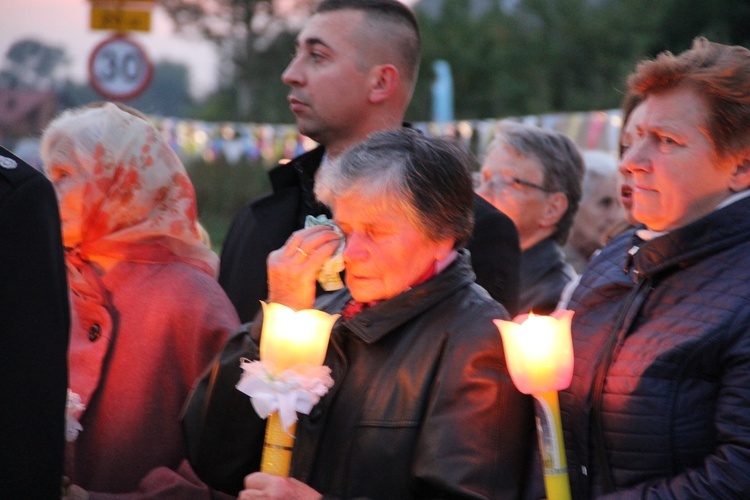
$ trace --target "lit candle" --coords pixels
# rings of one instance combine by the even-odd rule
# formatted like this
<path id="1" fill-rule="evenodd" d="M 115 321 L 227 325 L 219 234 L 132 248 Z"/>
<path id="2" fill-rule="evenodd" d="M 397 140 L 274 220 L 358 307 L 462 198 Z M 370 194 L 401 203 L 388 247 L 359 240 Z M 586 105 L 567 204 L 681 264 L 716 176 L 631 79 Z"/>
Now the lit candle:
<path id="1" fill-rule="evenodd" d="M 296 311 L 282 304 L 262 302 L 264 312 L 260 346 L 260 357 L 262 361 L 270 364 L 275 374 L 298 367 L 303 370 L 305 366 L 321 366 L 324 360 L 332 327 L 339 315 L 331 315 L 321 311 L 311 309 Z M 268 417 L 264 446 L 261 463 L 261 471 L 281 476 L 288 476 L 292 455 L 295 424 L 285 430 L 282 425 L 278 412 L 273 412 Z"/>
<path id="2" fill-rule="evenodd" d="M 307 364 L 313 366 L 319 366 L 323 364 L 332 327 L 339 315 L 331 315 L 319 310 L 310 309 L 297 311 L 278 303 L 268 303 L 262 302 L 264 316 L 260 346 L 260 356 L 263 361 L 273 363 L 275 371 L 279 373 L 298 365 Z"/>
<path id="3" fill-rule="evenodd" d="M 548 500 L 566 500 L 571 498 L 557 391 L 567 388 L 571 382 L 573 370 L 573 350 L 570 330 L 573 312 L 561 309 L 550 316 L 522 315 L 512 321 L 494 320 L 502 336 L 506 360 L 512 380 L 520 392 L 533 395 L 536 401 L 537 429 L 544 470 L 545 486 Z"/>

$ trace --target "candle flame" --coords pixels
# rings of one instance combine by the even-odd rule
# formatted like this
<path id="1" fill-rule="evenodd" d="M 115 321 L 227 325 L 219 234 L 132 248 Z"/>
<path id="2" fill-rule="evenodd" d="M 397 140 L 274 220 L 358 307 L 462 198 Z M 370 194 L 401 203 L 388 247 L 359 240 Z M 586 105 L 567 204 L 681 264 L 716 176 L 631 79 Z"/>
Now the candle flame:
<path id="1" fill-rule="evenodd" d="M 553 312 L 551 316 L 535 315 L 531 313 L 517 317 L 512 321 L 494 320 L 502 336 L 506 360 L 513 382 L 520 391 L 526 394 L 535 394 L 548 391 L 558 391 L 568 387 L 572 378 L 573 362 L 573 353 L 570 329 L 573 311 L 562 310 Z"/>
<path id="2" fill-rule="evenodd" d="M 331 330 L 339 315 L 332 315 L 319 310 L 309 309 L 297 311 L 278 303 L 262 303 L 264 313 L 260 346 L 260 354 L 261 360 L 271 362 L 277 374 L 296 365 L 304 365 L 321 366 L 324 361 Z"/>

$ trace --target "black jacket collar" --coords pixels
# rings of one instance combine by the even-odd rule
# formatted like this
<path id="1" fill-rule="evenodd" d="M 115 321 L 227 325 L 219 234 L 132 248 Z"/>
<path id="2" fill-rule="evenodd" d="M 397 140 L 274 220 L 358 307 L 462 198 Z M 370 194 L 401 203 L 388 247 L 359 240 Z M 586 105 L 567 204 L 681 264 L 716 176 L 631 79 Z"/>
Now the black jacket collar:
<path id="1" fill-rule="evenodd" d="M 366 343 L 374 343 L 403 324 L 419 315 L 457 290 L 474 282 L 475 276 L 471 266 L 468 251 L 461 250 L 457 258 L 442 272 L 425 282 L 388 300 L 379 303 L 362 311 L 346 323 L 346 327 Z M 314 306 L 330 313 L 340 313 L 344 306 L 352 297 L 347 288 L 338 292 L 320 297 Z"/>
<path id="2" fill-rule="evenodd" d="M 633 260 L 635 267 L 639 274 L 650 277 L 676 266 L 684 267 L 695 261 L 750 240 L 750 196 L 717 210 L 694 222 L 649 241 L 642 243 Z"/>

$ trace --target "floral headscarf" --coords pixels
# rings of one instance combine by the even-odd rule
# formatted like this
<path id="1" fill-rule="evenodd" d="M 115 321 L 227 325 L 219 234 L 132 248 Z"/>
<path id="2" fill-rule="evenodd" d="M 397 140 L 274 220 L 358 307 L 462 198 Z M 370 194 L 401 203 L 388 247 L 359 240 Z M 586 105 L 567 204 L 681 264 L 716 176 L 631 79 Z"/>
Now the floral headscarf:
<path id="1" fill-rule="evenodd" d="M 110 102 L 100 107 L 79 109 L 67 112 L 54 121 L 44 133 L 41 147 L 46 170 L 60 163 L 87 182 L 83 192 L 83 211 L 81 219 L 81 240 L 78 250 L 83 259 L 96 261 L 98 257 L 147 262 L 176 261 L 187 262 L 214 276 L 219 260 L 201 241 L 197 225 L 196 199 L 192 184 L 180 160 L 155 128 L 145 119 L 123 110 Z"/>
<path id="2" fill-rule="evenodd" d="M 110 103 L 97 107 L 81 108 L 64 113 L 49 125 L 42 137 L 41 152 L 48 174 L 61 166 L 70 174 L 65 182 L 82 182 L 76 188 L 76 196 L 81 196 L 81 213 L 66 220 L 65 205 L 60 206 L 64 233 L 67 224 L 79 224 L 80 238 L 72 246 L 66 241 L 66 259 L 72 299 L 82 327 L 87 329 L 93 325 L 100 329 L 100 334 L 109 337 L 112 326 L 107 295 L 100 277 L 120 261 L 151 263 L 178 262 L 187 263 L 215 278 L 218 267 L 218 257 L 201 240 L 197 224 L 196 198 L 192 184 L 181 162 L 160 134 L 145 118 Z M 51 175 L 53 183 L 62 181 Z"/>

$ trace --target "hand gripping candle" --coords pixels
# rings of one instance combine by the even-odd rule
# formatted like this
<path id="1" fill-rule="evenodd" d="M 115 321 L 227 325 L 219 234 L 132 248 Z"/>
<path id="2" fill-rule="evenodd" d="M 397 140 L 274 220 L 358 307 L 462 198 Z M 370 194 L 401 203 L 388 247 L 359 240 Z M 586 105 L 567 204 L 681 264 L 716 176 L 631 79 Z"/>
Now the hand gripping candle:
<path id="1" fill-rule="evenodd" d="M 573 370 L 573 354 L 571 332 L 572 311 L 561 310 L 553 312 L 551 316 L 525 315 L 518 316 L 512 321 L 494 320 L 502 336 L 506 360 L 512 380 L 520 392 L 533 395 L 535 399 L 537 430 L 544 471 L 545 488 L 548 500 L 567 500 L 571 498 L 557 391 L 567 388 L 571 382 Z"/>
<path id="2" fill-rule="evenodd" d="M 281 304 L 263 302 L 263 320 L 260 347 L 260 361 L 250 361 L 244 358 L 241 362 L 244 373 L 236 388 L 250 396 L 253 407 L 261 418 L 268 418 L 260 471 L 282 476 L 289 476 L 297 417 L 296 412 L 307 414 L 333 384 L 329 368 L 323 365 L 332 327 L 339 316 L 312 309 L 296 311 Z"/>

